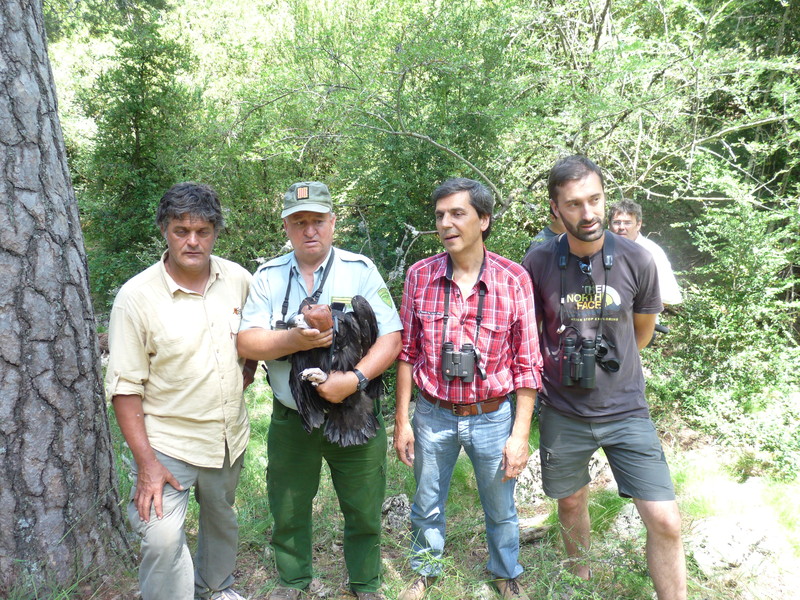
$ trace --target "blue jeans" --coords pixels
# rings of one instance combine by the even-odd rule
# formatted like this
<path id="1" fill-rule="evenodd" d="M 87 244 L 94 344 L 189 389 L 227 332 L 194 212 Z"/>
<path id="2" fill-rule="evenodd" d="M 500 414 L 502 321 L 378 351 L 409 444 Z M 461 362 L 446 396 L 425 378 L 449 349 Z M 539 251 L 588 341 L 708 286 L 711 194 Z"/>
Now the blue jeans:
<path id="1" fill-rule="evenodd" d="M 417 489 L 411 511 L 412 537 L 412 569 L 422 575 L 439 576 L 442 569 L 440 559 L 443 553 L 445 534 L 445 505 L 453 472 L 461 447 L 465 450 L 474 468 L 480 499 L 484 512 L 489 555 L 487 569 L 498 578 L 509 579 L 518 577 L 524 571 L 518 561 L 519 545 L 519 525 L 514 498 L 515 480 L 502 482 L 503 472 L 501 468 L 504 446 L 512 431 L 514 411 L 510 401 L 504 402 L 498 410 L 489 414 L 461 417 L 453 415 L 451 411 L 436 406 L 420 397 L 417 403 L 412 424 L 415 437 L 415 452 L 414 467 Z"/>

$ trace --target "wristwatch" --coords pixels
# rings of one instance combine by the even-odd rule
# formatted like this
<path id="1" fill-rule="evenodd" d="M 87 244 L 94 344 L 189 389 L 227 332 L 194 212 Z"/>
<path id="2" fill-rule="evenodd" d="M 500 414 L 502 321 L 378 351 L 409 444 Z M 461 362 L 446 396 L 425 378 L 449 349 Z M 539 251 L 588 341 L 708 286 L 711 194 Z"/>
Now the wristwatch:
<path id="1" fill-rule="evenodd" d="M 364 391 L 369 383 L 369 379 L 363 375 L 361 371 L 357 369 L 353 369 L 353 371 L 357 377 L 358 381 L 357 390 L 360 391 Z"/>

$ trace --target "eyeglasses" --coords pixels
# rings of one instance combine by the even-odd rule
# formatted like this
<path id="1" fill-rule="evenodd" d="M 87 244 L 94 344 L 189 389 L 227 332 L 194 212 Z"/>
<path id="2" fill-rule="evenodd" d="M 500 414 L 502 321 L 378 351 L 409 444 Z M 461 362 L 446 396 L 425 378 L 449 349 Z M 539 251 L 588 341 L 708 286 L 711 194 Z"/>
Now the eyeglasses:
<path id="1" fill-rule="evenodd" d="M 612 221 L 611 222 L 612 226 L 616 227 L 620 227 L 622 226 L 627 227 L 631 227 L 634 223 L 633 221 L 629 220 L 624 221 L 622 220 L 614 220 Z"/>

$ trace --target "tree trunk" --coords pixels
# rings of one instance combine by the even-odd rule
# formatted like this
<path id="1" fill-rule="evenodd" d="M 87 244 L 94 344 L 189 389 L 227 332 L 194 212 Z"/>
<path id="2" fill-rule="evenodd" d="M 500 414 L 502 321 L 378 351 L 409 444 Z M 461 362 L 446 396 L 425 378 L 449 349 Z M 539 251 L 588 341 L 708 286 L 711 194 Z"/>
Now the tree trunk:
<path id="1" fill-rule="evenodd" d="M 68 586 L 80 578 L 99 571 L 128 551 L 120 509 L 87 273 L 87 266 L 77 207 L 68 172 L 65 149 L 57 113 L 54 83 L 46 50 L 41 0 L 3 0 L 0 4 L 0 280 L 0 598 L 12 590 L 45 585 Z"/>

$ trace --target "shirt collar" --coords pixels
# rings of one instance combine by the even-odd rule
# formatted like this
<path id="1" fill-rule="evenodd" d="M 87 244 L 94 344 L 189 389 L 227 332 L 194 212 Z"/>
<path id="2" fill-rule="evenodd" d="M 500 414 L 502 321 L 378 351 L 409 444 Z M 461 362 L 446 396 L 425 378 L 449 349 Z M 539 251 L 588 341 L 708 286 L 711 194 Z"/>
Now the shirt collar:
<path id="1" fill-rule="evenodd" d="M 491 289 L 491 285 L 494 281 L 493 273 L 494 259 L 494 254 L 488 251 L 484 245 L 484 264 L 478 279 L 477 283 L 482 283 L 487 290 Z M 449 256 L 445 251 L 436 262 L 432 275 L 433 280 L 437 280 L 441 278 L 446 279 L 448 268 Z"/>
<path id="2" fill-rule="evenodd" d="M 318 267 L 314 271 L 315 274 L 323 271 L 333 251 L 333 246 L 331 246 L 328 253 L 325 258 Z M 291 254 L 291 268 L 294 272 L 298 274 L 300 273 L 299 264 L 296 258 L 296 253 L 293 251 Z"/>
<path id="3" fill-rule="evenodd" d="M 182 291 L 189 294 L 194 294 L 198 293 L 181 286 L 170 276 L 166 269 L 165 263 L 169 252 L 165 250 L 163 253 L 159 262 L 161 273 L 170 295 L 174 296 L 177 291 Z M 213 255 L 210 258 L 210 272 L 209 279 L 206 285 L 207 290 L 217 279 L 222 278 L 222 272 L 218 263 Z"/>

